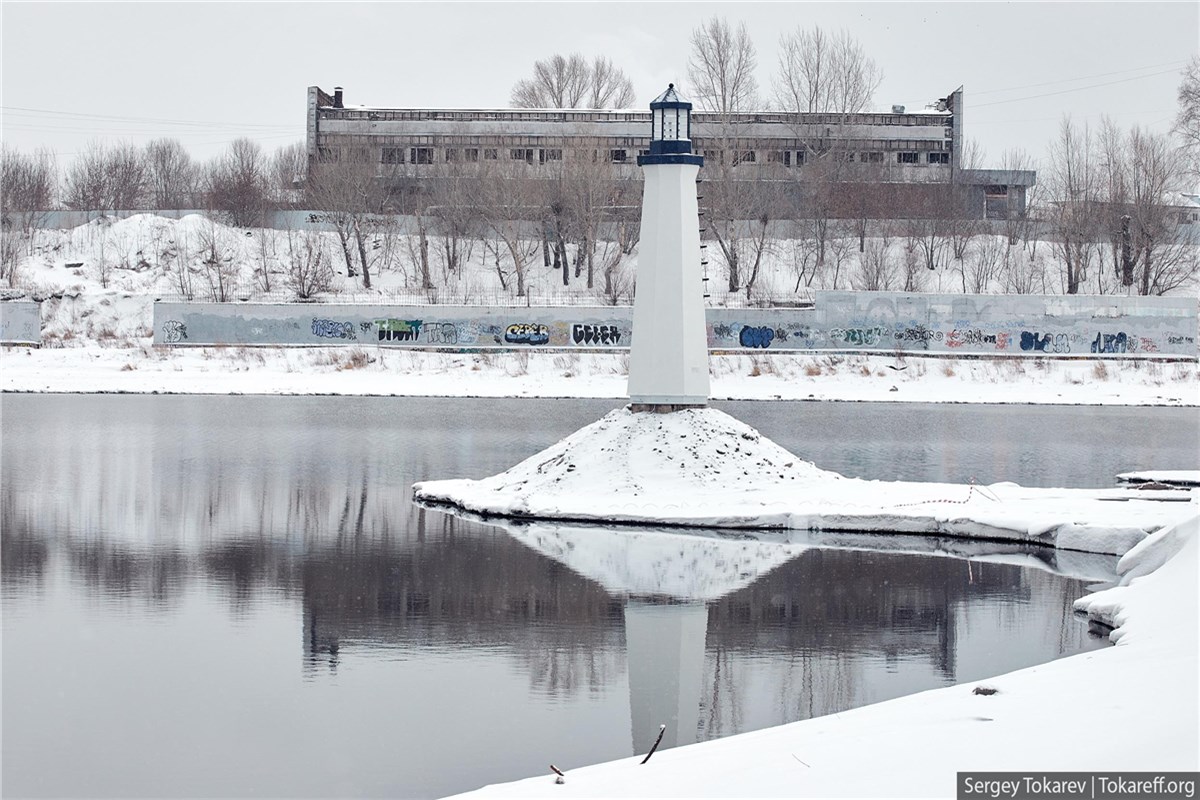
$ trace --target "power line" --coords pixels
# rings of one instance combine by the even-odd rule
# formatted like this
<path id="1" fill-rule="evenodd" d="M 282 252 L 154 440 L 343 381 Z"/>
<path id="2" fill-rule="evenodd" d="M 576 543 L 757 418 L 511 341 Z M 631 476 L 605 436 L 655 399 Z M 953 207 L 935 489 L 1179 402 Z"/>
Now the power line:
<path id="1" fill-rule="evenodd" d="M 1019 118 L 1006 117 L 988 120 L 972 119 L 971 126 L 1020 124 L 1053 121 L 1057 121 L 1061 117 Z M 1113 113 L 1097 112 L 1092 114 L 1082 115 L 1082 119 L 1092 119 L 1103 116 L 1114 117 L 1143 116 L 1167 113 L 1173 113 L 1174 109 L 1151 109 L 1153 110 L 1118 112 Z"/>
<path id="2" fill-rule="evenodd" d="M 1041 83 L 1029 84 L 1004 88 L 970 92 L 972 96 L 978 96 L 1029 88 L 1035 88 L 1057 84 L 1127 73 L 1167 66 L 1180 67 L 1187 63 L 1186 61 L 1163 62 L 1164 63 L 1129 69 L 1050 81 Z"/>
<path id="3" fill-rule="evenodd" d="M 0 109 L 7 113 L 15 113 L 19 116 L 31 114 L 52 115 L 58 117 L 64 117 L 70 120 L 98 120 L 135 123 L 147 123 L 190 126 L 205 128 L 227 128 L 231 125 L 225 122 L 137 117 L 62 111 L 11 106 L 0 106 Z M 280 129 L 285 125 L 262 123 L 238 123 L 240 128 L 250 128 Z"/>
<path id="4" fill-rule="evenodd" d="M 1176 72 L 1176 70 L 1165 70 L 1165 71 L 1095 84 L 1052 92 L 1012 99 L 993 101 L 985 103 L 972 104 L 973 109 L 1000 104 L 1004 104 L 1058 95 L 1122 83 Z"/>

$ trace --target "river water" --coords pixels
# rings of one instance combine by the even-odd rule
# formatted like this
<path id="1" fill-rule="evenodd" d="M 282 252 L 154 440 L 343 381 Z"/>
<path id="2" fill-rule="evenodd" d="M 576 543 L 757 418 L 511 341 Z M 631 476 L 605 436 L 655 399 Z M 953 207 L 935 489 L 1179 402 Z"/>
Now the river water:
<path id="1" fill-rule="evenodd" d="M 3 793 L 7 796 L 175 797 L 310 796 L 432 796 L 648 751 L 660 724 L 669 724 L 664 746 L 734 734 L 1003 672 L 1104 645 L 1069 610 L 1108 564 L 1064 575 L 1051 552 L 1007 560 L 883 551 L 867 536 L 847 547 L 781 548 L 766 536 L 490 525 L 412 506 L 408 489 L 415 479 L 486 476 L 512 465 L 615 407 L 614 401 L 7 395 L 0 406 L 0 515 L 3 617 Z M 1125 470 L 1194 468 L 1200 437 L 1194 409 L 779 403 L 717 404 L 818 466 L 866 478 L 1106 487 Z"/>

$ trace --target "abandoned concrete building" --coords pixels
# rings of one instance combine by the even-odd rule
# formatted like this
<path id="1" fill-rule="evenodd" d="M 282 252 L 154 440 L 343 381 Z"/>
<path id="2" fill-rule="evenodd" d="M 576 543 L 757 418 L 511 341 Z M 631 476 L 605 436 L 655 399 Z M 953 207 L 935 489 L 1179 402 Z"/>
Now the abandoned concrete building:
<path id="1" fill-rule="evenodd" d="M 956 214 L 975 219 L 1015 219 L 1024 215 L 1026 190 L 1036 182 L 1033 170 L 968 169 L 959 163 L 963 148 L 963 91 L 961 87 L 919 113 L 894 105 L 889 113 L 842 114 L 759 112 L 724 115 L 696 111 L 692 116 L 693 150 L 706 156 L 701 178 L 757 182 L 778 188 L 772 201 L 795 219 L 813 215 L 816 186 L 836 186 L 836 202 L 823 204 L 822 213 L 834 218 L 901 219 L 945 213 L 945 198 L 953 195 Z M 575 161 L 604 164 L 603 175 L 626 182 L 641 179 L 636 157 L 649 151 L 650 111 L 571 109 L 431 109 L 346 106 L 341 86 L 330 93 L 312 85 L 308 88 L 306 142 L 309 164 L 341 160 L 350 152 L 370 160 L 379 178 L 398 190 L 397 197 L 414 197 L 443 177 L 502 167 L 510 174 L 549 178 Z"/>

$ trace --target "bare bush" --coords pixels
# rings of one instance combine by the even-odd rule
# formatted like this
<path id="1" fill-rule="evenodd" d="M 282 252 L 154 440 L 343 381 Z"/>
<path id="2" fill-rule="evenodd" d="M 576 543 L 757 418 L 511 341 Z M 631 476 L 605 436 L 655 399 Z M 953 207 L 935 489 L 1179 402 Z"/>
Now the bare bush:
<path id="1" fill-rule="evenodd" d="M 858 278 L 854 283 L 854 289 L 866 291 L 885 291 L 893 288 L 894 278 L 894 268 L 892 262 L 892 238 L 886 235 L 867 240 L 860 255 L 860 266 Z"/>
<path id="2" fill-rule="evenodd" d="M 239 267 L 235 259 L 235 253 L 215 222 L 212 221 L 198 233 L 198 251 L 202 272 L 208 285 L 210 298 L 214 302 L 228 302 L 236 291 Z"/>
<path id="3" fill-rule="evenodd" d="M 41 222 L 52 207 L 57 181 L 57 168 L 53 153 L 45 148 L 30 154 L 25 154 L 4 145 L 0 150 L 0 209 L 6 221 L 6 228 L 13 227 L 25 234 L 30 234 Z M 28 243 L 33 243 L 31 234 Z"/>
<path id="4" fill-rule="evenodd" d="M 300 299 L 309 299 L 320 293 L 329 291 L 332 285 L 334 274 L 327 246 L 319 232 L 311 231 L 289 231 L 287 233 L 289 256 L 286 273 L 286 282 Z"/>
<path id="5" fill-rule="evenodd" d="M 27 248 L 25 235 L 19 231 L 5 227 L 0 233 L 0 278 L 13 288 L 17 287 L 20 266 L 23 260 Z"/>

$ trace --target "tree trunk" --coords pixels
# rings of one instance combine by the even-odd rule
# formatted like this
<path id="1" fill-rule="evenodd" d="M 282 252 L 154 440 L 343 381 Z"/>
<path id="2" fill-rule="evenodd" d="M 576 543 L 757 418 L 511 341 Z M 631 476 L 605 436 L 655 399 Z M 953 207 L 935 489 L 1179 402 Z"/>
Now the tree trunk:
<path id="1" fill-rule="evenodd" d="M 371 282 L 369 270 L 369 264 L 366 252 L 364 236 L 358 221 L 356 221 L 354 227 L 355 239 L 358 251 L 363 278 L 363 284 L 365 289 L 371 289 Z"/>
<path id="2" fill-rule="evenodd" d="M 346 265 L 348 277 L 358 277 L 354 267 L 352 253 L 349 242 L 349 233 L 343 225 L 339 224 L 337 227 L 337 231 L 344 258 Z"/>
<path id="3" fill-rule="evenodd" d="M 555 262 L 561 264 L 562 274 L 562 282 L 564 286 L 568 286 L 570 281 L 570 273 L 571 271 L 564 241 L 562 237 L 561 230 L 556 233 L 557 239 L 555 246 Z"/>
<path id="4" fill-rule="evenodd" d="M 585 237 L 582 245 L 586 250 L 587 278 L 586 284 L 588 289 L 594 288 L 594 245 L 590 237 Z"/>

